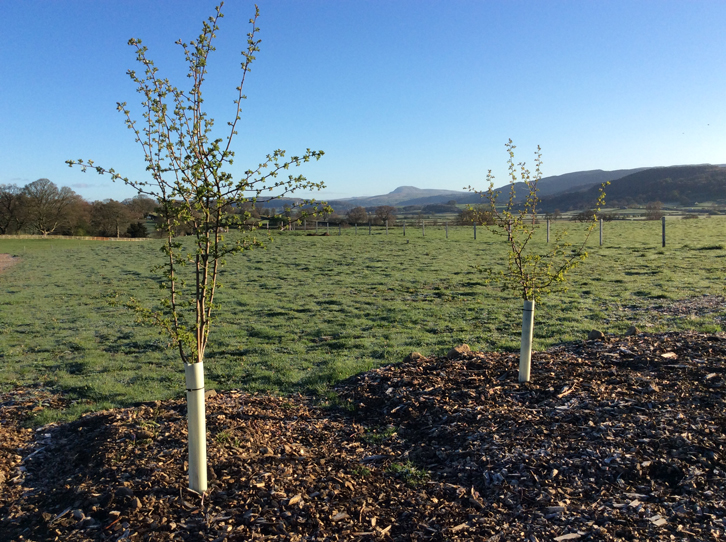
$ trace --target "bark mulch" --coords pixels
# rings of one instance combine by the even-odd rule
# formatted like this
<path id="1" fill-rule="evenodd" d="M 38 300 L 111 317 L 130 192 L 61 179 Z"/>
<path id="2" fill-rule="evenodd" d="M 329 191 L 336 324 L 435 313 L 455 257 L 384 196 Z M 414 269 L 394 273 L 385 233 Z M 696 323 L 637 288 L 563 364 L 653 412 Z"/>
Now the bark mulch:
<path id="1" fill-rule="evenodd" d="M 169 401 L 86 415 L 75 422 L 29 430 L 20 426 L 33 409 L 62 406 L 63 398 L 41 389 L 20 389 L 0 395 L 0 540 L 37 540 L 207 540 L 452 540 L 718 540 L 726 536 L 726 489 L 724 391 L 726 336 L 666 332 L 567 344 L 534 355 L 531 384 L 517 383 L 517 354 L 465 352 L 455 359 L 420 358 L 370 371 L 339 385 L 340 406 L 323 408 L 304 396 L 276 397 L 227 392 L 208 397 L 210 489 L 204 497 L 186 490 L 185 402 Z"/>

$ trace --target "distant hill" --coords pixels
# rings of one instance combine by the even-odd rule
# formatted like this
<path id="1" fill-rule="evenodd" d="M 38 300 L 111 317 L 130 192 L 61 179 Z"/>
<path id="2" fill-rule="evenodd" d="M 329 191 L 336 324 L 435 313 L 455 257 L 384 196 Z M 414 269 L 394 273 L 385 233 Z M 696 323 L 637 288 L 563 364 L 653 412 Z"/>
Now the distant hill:
<path id="1" fill-rule="evenodd" d="M 599 185 L 604 182 L 616 180 L 635 173 L 649 169 L 644 167 L 643 168 L 625 169 L 608 171 L 598 170 L 593 170 L 577 172 L 543 178 L 539 184 L 539 192 L 540 197 L 551 195 L 564 192 L 586 190 L 592 186 Z M 524 183 L 517 183 L 521 186 Z"/>
<path id="2" fill-rule="evenodd" d="M 477 194 L 465 191 L 460 191 L 429 189 L 421 189 L 411 186 L 400 186 L 388 194 L 369 197 L 350 198 L 331 201 L 330 205 L 340 213 L 356 206 L 369 207 L 388 205 L 401 207 L 408 206 L 421 206 L 446 203 L 452 199 L 461 204 L 473 203 L 480 203 L 481 197 Z M 641 171 L 648 168 L 629 169 L 609 171 L 595 170 L 576 172 L 555 176 L 545 177 L 539 181 L 539 193 L 540 197 L 561 192 L 576 190 L 585 190 L 592 186 L 603 182 L 620 178 L 635 172 Z M 515 190 L 518 194 L 522 194 L 524 183 L 515 183 Z M 509 188 L 505 186 L 504 190 L 508 192 Z"/>
<path id="3" fill-rule="evenodd" d="M 710 165 L 700 165 L 698 166 L 677 166 L 652 168 L 640 171 L 612 181 L 606 189 L 606 206 L 611 207 L 632 204 L 643 204 L 658 200 L 664 203 L 688 205 L 701 201 L 726 201 L 726 168 Z M 585 191 L 563 193 L 542 197 L 540 207 L 544 211 L 551 211 L 557 208 L 563 211 L 581 209 L 593 206 L 598 197 L 598 186 L 593 186 Z"/>
<path id="4" fill-rule="evenodd" d="M 540 180 L 538 194 L 542 201 L 540 207 L 544 211 L 559 209 L 563 211 L 586 208 L 593 205 L 597 198 L 599 184 L 606 181 L 612 182 L 606 190 L 606 203 L 609 207 L 645 203 L 658 200 L 664 203 L 692 204 L 697 201 L 726 200 L 726 166 L 708 165 L 696 165 L 626 169 L 609 171 L 597 170 L 582 171 L 547 177 Z M 328 201 L 338 214 L 343 214 L 352 208 L 358 206 L 370 208 L 386 205 L 399 207 L 444 204 L 452 200 L 460 204 L 473 204 L 483 202 L 479 194 L 463 191 L 432 189 L 422 189 L 412 186 L 400 186 L 388 194 L 366 197 L 359 197 Z M 291 198 L 273 201 L 266 205 L 281 211 L 284 206 L 301 200 Z M 515 183 L 515 191 L 518 198 L 524 197 L 524 183 Z M 500 202 L 507 197 L 509 188 L 503 186 Z"/>
<path id="5" fill-rule="evenodd" d="M 399 206 L 410 205 L 409 201 L 423 199 L 436 199 L 436 203 L 445 202 L 467 193 L 458 191 L 434 189 L 421 189 L 411 186 L 400 186 L 388 194 L 369 197 L 360 197 L 337 200 L 353 206 L 372 207 L 386 205 Z"/>
<path id="6" fill-rule="evenodd" d="M 303 201 L 303 198 L 286 198 L 276 199 L 269 201 L 264 201 L 261 197 L 257 204 L 257 208 L 261 209 L 268 208 L 274 208 L 278 212 L 282 212 L 285 207 L 290 207 Z"/>

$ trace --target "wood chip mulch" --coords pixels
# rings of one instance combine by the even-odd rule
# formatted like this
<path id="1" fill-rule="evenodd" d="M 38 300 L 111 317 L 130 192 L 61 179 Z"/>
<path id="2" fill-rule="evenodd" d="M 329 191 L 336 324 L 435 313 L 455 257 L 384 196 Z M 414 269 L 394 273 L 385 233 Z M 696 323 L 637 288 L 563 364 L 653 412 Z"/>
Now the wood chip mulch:
<path id="1" fill-rule="evenodd" d="M 86 415 L 75 422 L 28 430 L 20 426 L 33 409 L 59 406 L 64 399 L 41 389 L 20 389 L 0 395 L 0 539 L 9 541 L 80 540 L 228 541 L 239 540 L 473 540 L 477 541 L 654 540 L 720 540 L 726 536 L 726 420 L 724 410 L 726 339 L 723 335 L 664 333 L 566 344 L 535 355 L 531 384 L 517 383 L 517 354 L 465 353 L 456 359 L 422 358 L 370 371 L 341 384 L 337 391 L 343 407 L 323 407 L 304 397 L 274 397 L 227 391 L 208 398 L 210 491 L 203 497 L 186 490 L 185 402 L 171 401 Z"/>

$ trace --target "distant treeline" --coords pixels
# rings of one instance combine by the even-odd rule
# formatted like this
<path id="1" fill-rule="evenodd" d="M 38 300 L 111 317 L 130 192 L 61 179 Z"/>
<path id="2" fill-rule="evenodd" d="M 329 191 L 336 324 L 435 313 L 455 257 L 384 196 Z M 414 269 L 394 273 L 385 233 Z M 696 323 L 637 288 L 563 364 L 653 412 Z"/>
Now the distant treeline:
<path id="1" fill-rule="evenodd" d="M 139 196 L 121 202 L 110 199 L 92 202 L 88 202 L 68 187 L 59 188 L 48 179 L 40 179 L 21 188 L 15 185 L 0 185 L 0 234 L 26 234 L 119 237 L 146 237 L 148 233 L 144 221 L 155 209 L 157 205 L 154 200 Z"/>
<path id="2" fill-rule="evenodd" d="M 470 225 L 475 224 L 480 225 L 493 223 L 487 206 L 480 204 L 467 207 L 463 209 L 459 208 L 453 200 L 445 204 L 432 204 L 420 206 L 410 206 L 396 207 L 388 205 L 373 207 L 358 206 L 340 214 L 335 211 L 331 214 L 323 215 L 319 220 L 333 224 L 350 225 L 358 224 L 360 225 L 369 224 L 381 226 L 387 222 L 389 226 L 399 225 L 404 222 L 415 223 L 424 220 L 431 220 L 438 221 L 437 215 L 448 215 L 446 220 L 453 225 Z"/>
<path id="3" fill-rule="evenodd" d="M 22 187 L 12 184 L 0 184 L 0 235 L 27 234 L 131 238 L 147 237 L 150 233 L 145 225 L 149 220 L 157 224 L 161 219 L 157 201 L 141 195 L 121 201 L 110 199 L 88 202 L 68 187 L 59 187 L 48 179 L 40 179 Z M 230 211 L 239 215 L 246 226 L 258 225 L 262 220 L 274 226 L 281 227 L 300 217 L 302 211 L 311 212 L 313 207 L 292 209 L 288 204 L 297 203 L 297 200 L 278 200 L 279 209 L 269 206 L 269 201 L 261 202 L 256 208 L 251 201 Z M 192 228 L 177 227 L 178 234 L 187 235 Z"/>
<path id="4" fill-rule="evenodd" d="M 144 224 L 149 218 L 156 219 L 157 203 L 152 199 L 140 196 L 119 202 L 111 199 L 89 203 L 67 186 L 59 188 L 48 179 L 40 179 L 23 187 L 12 185 L 0 185 L 0 234 L 27 234 L 120 237 L 145 237 L 149 234 Z M 645 218 L 656 219 L 662 216 L 661 205 L 692 205 L 698 202 L 726 202 L 726 167 L 708 166 L 678 166 L 643 170 L 612 181 L 605 189 L 605 204 L 607 208 L 646 208 Z M 318 220 L 336 224 L 368 224 L 383 225 L 387 220 L 390 225 L 406 220 L 422 220 L 444 215 L 455 225 L 486 224 L 490 219 L 479 195 L 475 195 L 477 199 L 465 209 L 461 209 L 455 200 L 421 205 L 405 205 L 353 206 L 348 202 L 330 201 L 332 211 L 305 219 L 309 221 Z M 284 199 L 245 204 L 236 211 L 244 215 L 244 223 L 250 226 L 266 221 L 272 227 L 284 227 L 313 211 L 312 207 L 300 207 L 302 199 Z M 599 193 L 597 185 L 542 197 L 537 209 L 547 218 L 559 218 L 562 212 L 576 212 L 575 220 L 589 218 Z M 598 217 L 608 220 L 623 218 L 619 215 L 601 213 Z"/>

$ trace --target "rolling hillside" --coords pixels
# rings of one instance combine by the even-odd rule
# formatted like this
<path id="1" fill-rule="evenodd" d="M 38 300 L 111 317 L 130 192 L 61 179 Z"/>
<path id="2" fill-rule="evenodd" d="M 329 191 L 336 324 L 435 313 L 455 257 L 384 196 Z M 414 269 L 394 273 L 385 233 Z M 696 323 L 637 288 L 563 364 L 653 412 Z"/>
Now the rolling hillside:
<path id="1" fill-rule="evenodd" d="M 540 208 L 545 211 L 558 209 L 562 211 L 582 209 L 593 205 L 597 198 L 599 184 L 606 181 L 611 182 L 606 191 L 606 203 L 608 207 L 638 204 L 659 200 L 663 203 L 689 205 L 699 201 L 726 201 L 726 167 L 715 165 L 689 165 L 683 166 L 626 169 L 609 171 L 597 170 L 582 171 L 543 178 L 539 184 L 539 195 L 542 201 Z M 401 186 L 387 194 L 368 197 L 349 198 L 328 201 L 338 214 L 343 214 L 352 208 L 358 206 L 370 208 L 386 205 L 399 207 L 443 204 L 453 200 L 460 204 L 475 204 L 483 201 L 477 193 L 442 189 L 421 189 L 411 186 Z M 267 206 L 281 210 L 285 205 L 300 200 L 288 199 L 270 202 Z M 524 183 L 515 183 L 515 190 L 519 197 L 523 196 Z M 506 198 L 508 187 L 503 189 L 502 199 Z"/>
<path id="2" fill-rule="evenodd" d="M 372 207 L 384 205 L 403 206 L 420 206 L 445 203 L 453 199 L 458 203 L 478 203 L 482 200 L 479 195 L 465 191 L 422 189 L 410 186 L 403 186 L 397 188 L 388 194 L 369 197 L 353 198 L 331 201 L 331 205 L 340 213 L 354 206 Z M 540 196 L 550 195 L 573 190 L 585 190 L 604 181 L 617 179 L 636 172 L 642 171 L 647 168 L 608 171 L 598 170 L 583 171 L 542 178 L 539 184 L 539 192 Z M 516 183 L 514 189 L 518 192 L 524 188 L 523 183 Z"/>
<path id="3" fill-rule="evenodd" d="M 606 189 L 606 206 L 611 207 L 632 204 L 643 204 L 657 200 L 669 204 L 692 205 L 697 202 L 710 201 L 726 201 L 726 168 L 712 165 L 702 165 L 698 166 L 680 166 L 653 168 L 637 172 L 613 181 Z M 543 197 L 540 208 L 546 212 L 557 208 L 563 211 L 586 208 L 592 206 L 597 199 L 598 187 L 594 186 L 583 192 L 573 192 L 557 194 Z"/>

